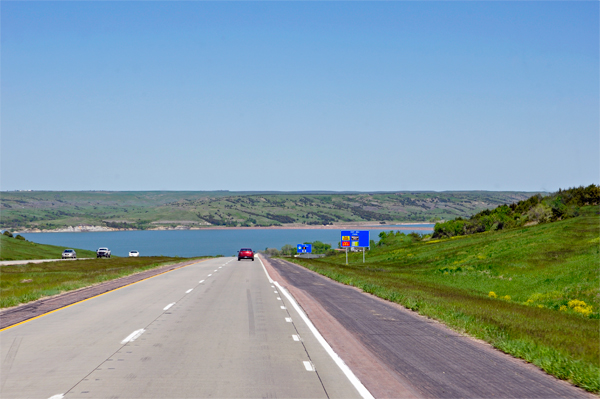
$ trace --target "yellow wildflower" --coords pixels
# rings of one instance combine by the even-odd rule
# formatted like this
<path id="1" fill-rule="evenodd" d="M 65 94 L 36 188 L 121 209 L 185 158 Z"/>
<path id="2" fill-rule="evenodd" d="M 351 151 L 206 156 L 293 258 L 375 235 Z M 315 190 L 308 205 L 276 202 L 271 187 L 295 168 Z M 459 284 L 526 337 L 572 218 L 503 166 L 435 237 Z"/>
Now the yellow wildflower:
<path id="1" fill-rule="evenodd" d="M 497 294 L 495 292 L 491 291 L 492 292 L 489 292 L 488 296 L 491 298 L 497 298 Z"/>
<path id="2" fill-rule="evenodd" d="M 576 299 L 568 302 L 568 306 L 571 308 L 580 307 L 585 307 L 587 306 L 585 302 Z"/>

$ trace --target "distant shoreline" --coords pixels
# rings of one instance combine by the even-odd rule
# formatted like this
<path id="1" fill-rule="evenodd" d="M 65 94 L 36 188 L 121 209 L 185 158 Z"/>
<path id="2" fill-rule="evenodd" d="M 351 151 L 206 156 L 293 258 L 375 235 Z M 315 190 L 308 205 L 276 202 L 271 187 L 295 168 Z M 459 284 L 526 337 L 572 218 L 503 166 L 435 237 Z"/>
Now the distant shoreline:
<path id="1" fill-rule="evenodd" d="M 295 229 L 300 230 L 304 229 L 309 230 L 354 230 L 358 229 L 379 230 L 397 230 L 402 228 L 397 226 L 411 226 L 409 230 L 418 230 L 429 231 L 433 229 L 419 225 L 427 225 L 435 223 L 422 222 L 408 223 L 409 222 L 400 223 L 375 225 L 370 222 L 360 222 L 352 224 L 314 225 L 308 225 L 302 224 L 296 225 L 270 226 L 232 227 L 220 226 L 194 227 L 185 226 L 169 227 L 161 227 L 142 230 L 140 229 L 130 229 L 112 228 L 100 226 L 70 226 L 66 228 L 50 230 L 29 229 L 11 231 L 16 234 L 26 233 L 28 234 L 39 233 L 68 233 L 108 232 L 125 231 L 175 231 L 198 230 L 291 230 Z"/>

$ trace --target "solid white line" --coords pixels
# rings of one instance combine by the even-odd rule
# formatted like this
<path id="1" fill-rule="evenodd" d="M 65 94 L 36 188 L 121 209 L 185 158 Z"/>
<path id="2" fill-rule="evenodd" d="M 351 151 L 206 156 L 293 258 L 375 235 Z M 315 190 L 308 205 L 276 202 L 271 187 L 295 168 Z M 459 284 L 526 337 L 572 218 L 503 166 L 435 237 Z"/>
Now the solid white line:
<path id="1" fill-rule="evenodd" d="M 193 289 L 194 288 L 188 290 L 187 289 L 186 294 L 191 292 Z"/>
<path id="2" fill-rule="evenodd" d="M 272 280 L 266 270 L 262 261 L 259 257 L 264 270 L 270 282 L 278 287 L 292 304 L 294 308 L 309 328 L 317 340 L 331 357 L 364 399 L 375 399 L 350 369 L 331 347 L 318 331 L 303 311 L 289 292 L 278 283 Z M 292 318 L 286 318 L 286 322 L 291 322 Z"/>
<path id="3" fill-rule="evenodd" d="M 64 394 L 56 394 L 58 395 L 54 395 L 47 399 L 62 399 L 64 398 Z"/>
<path id="4" fill-rule="evenodd" d="M 309 361 L 303 361 L 304 366 L 307 371 L 315 371 L 314 365 Z"/>
<path id="5" fill-rule="evenodd" d="M 274 284 L 274 282 L 269 275 L 264 265 L 260 256 L 258 256 L 258 258 L 261 263 L 263 269 L 267 277 L 269 282 L 272 284 Z"/>
<path id="6" fill-rule="evenodd" d="M 296 341 L 300 341 L 300 339 L 298 335 L 292 335 L 293 340 Z"/>
<path id="7" fill-rule="evenodd" d="M 202 283 L 206 280 L 202 280 L 200 281 L 198 282 L 201 283 Z"/>
<path id="8" fill-rule="evenodd" d="M 165 310 L 165 311 L 172 307 L 175 303 L 176 302 L 172 303 L 171 303 L 166 306 L 163 310 Z"/>
<path id="9" fill-rule="evenodd" d="M 137 330 L 132 333 L 123 340 L 122 339 L 121 344 L 125 344 L 129 342 L 133 342 L 135 340 L 145 332 L 145 330 L 144 329 L 140 329 L 138 330 Z"/>

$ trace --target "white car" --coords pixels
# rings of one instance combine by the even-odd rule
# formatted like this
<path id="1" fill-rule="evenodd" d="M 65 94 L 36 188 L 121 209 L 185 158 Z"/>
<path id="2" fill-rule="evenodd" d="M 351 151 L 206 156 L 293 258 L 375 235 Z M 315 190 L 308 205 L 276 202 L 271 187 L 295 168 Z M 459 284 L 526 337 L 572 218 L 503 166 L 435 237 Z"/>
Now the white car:
<path id="1" fill-rule="evenodd" d="M 72 259 L 76 259 L 76 254 L 75 250 L 71 249 L 65 249 L 62 254 L 62 259 L 68 259 L 66 258 Z"/>
<path id="2" fill-rule="evenodd" d="M 129 257 L 139 257 L 139 252 L 134 250 L 129 252 Z"/>
<path id="3" fill-rule="evenodd" d="M 97 256 L 97 258 L 103 258 L 101 257 L 110 258 L 111 256 L 111 252 L 108 248 L 102 247 L 103 248 L 99 248 L 96 252 Z"/>

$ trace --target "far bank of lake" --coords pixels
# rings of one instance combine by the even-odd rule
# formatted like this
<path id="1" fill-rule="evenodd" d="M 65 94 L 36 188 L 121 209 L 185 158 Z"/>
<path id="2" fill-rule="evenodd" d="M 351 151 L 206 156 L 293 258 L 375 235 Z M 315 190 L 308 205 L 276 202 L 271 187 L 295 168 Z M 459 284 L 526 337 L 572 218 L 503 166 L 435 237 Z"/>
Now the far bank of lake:
<path id="1" fill-rule="evenodd" d="M 103 232 L 21 233 L 26 239 L 37 243 L 92 250 L 102 247 L 109 247 L 115 256 L 127 256 L 130 250 L 138 250 L 142 256 L 156 256 L 160 255 L 189 257 L 207 255 L 218 255 L 231 256 L 236 255 L 238 250 L 243 247 L 249 247 L 256 251 L 263 250 L 268 247 L 280 249 L 285 244 L 295 245 L 299 243 L 318 241 L 330 244 L 336 248 L 340 239 L 340 229 L 307 228 L 297 229 L 241 229 L 230 228 L 226 229 L 180 230 L 136 230 Z M 401 225 L 361 226 L 360 230 L 369 230 L 371 239 L 377 242 L 379 232 L 393 230 L 407 233 L 414 232 L 421 234 L 432 233 L 434 224 L 416 225 Z"/>

